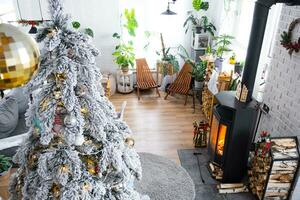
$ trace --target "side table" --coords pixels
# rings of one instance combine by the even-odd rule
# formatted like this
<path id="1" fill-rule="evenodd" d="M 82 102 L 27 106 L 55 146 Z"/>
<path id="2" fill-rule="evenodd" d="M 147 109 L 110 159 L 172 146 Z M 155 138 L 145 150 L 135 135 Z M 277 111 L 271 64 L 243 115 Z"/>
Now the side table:
<path id="1" fill-rule="evenodd" d="M 126 72 L 118 71 L 117 76 L 117 88 L 118 92 L 123 93 L 130 93 L 134 90 L 133 79 L 133 72 L 131 71 Z"/>

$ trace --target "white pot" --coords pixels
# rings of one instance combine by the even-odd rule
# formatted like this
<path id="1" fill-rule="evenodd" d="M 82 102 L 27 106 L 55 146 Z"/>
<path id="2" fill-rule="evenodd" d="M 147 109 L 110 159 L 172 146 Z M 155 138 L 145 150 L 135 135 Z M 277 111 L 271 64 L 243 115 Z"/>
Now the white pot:
<path id="1" fill-rule="evenodd" d="M 199 82 L 199 81 L 194 80 L 194 84 L 195 88 L 203 88 L 204 82 L 204 81 Z"/>

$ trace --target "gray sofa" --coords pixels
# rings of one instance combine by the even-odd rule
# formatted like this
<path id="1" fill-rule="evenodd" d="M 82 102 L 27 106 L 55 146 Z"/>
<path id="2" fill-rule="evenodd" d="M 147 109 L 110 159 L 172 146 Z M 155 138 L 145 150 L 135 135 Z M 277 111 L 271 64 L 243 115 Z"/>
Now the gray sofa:
<path id="1" fill-rule="evenodd" d="M 4 96 L 4 98 L 0 100 L 0 154 L 3 154 L 7 156 L 13 156 L 18 148 L 18 145 L 25 136 L 25 133 L 29 130 L 25 123 L 25 113 L 28 107 L 28 97 L 24 93 L 24 89 L 21 87 L 14 89 Z"/>

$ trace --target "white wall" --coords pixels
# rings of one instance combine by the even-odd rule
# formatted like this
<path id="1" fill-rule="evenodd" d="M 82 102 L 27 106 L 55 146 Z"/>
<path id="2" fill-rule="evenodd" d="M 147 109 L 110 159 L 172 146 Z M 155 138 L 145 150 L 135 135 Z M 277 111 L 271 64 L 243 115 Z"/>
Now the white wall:
<path id="1" fill-rule="evenodd" d="M 119 32 L 119 0 L 65 0 L 64 3 L 65 13 L 71 14 L 72 20 L 76 20 L 80 22 L 83 28 L 88 27 L 92 28 L 94 32 L 94 43 L 101 53 L 101 55 L 97 57 L 97 63 L 101 68 L 102 71 L 115 71 L 116 66 L 113 62 L 112 52 L 114 51 L 115 42 L 112 37 L 113 32 Z M 41 19 L 39 8 L 38 0 L 19 0 L 21 14 L 24 19 Z M 49 19 L 48 15 L 47 10 L 48 5 L 46 0 L 41 0 L 44 19 Z M 14 0 L 14 4 L 16 5 L 16 0 Z M 17 12 L 17 7 L 15 9 Z M 19 16 L 18 12 L 17 16 Z"/>

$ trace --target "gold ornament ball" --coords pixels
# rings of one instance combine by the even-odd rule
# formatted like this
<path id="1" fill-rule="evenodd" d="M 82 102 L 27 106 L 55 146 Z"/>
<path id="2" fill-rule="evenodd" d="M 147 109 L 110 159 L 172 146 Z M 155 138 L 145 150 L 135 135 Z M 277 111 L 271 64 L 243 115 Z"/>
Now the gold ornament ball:
<path id="1" fill-rule="evenodd" d="M 17 27 L 7 24 L 0 24 L 0 89 L 9 89 L 21 86 L 27 83 L 31 78 L 37 70 L 40 62 L 40 54 L 38 46 L 34 39 L 27 34 L 20 31 Z"/>
<path id="2" fill-rule="evenodd" d="M 125 139 L 125 143 L 130 147 L 134 147 L 135 143 L 135 141 L 132 137 L 128 137 Z"/>

